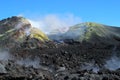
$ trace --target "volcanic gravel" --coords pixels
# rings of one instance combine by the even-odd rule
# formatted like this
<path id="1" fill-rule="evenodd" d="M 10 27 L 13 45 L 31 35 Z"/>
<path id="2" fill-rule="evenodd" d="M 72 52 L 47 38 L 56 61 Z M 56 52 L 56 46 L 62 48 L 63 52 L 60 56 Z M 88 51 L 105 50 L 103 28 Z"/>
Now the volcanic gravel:
<path id="1" fill-rule="evenodd" d="M 119 57 L 120 52 L 119 47 L 119 45 L 98 44 L 95 44 L 83 42 L 84 43 L 76 42 L 72 41 L 74 42 L 59 43 L 51 41 L 44 44 L 41 44 L 45 46 L 35 48 L 25 47 L 18 48 L 16 47 L 10 50 L 9 53 L 12 57 L 9 59 L 5 61 L 0 61 L 0 79 L 3 80 L 120 80 L 120 70 L 119 68 L 115 70 L 110 70 L 109 68 L 105 67 L 106 61 L 110 59 L 113 55 L 117 55 Z"/>

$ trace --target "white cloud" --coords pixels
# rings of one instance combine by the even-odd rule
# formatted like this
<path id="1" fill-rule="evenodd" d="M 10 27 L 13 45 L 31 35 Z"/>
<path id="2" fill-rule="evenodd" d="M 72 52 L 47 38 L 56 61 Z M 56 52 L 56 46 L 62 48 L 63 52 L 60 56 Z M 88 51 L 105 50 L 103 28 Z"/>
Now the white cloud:
<path id="1" fill-rule="evenodd" d="M 33 26 L 38 28 L 43 31 L 43 32 L 48 33 L 52 32 L 53 30 L 57 30 L 61 32 L 67 31 L 66 30 L 70 27 L 68 26 L 72 26 L 81 22 L 81 21 L 80 17 L 74 16 L 73 14 L 59 15 L 53 14 L 50 14 L 40 17 L 38 15 L 39 19 L 37 18 L 30 18 L 28 19 L 32 25 Z"/>

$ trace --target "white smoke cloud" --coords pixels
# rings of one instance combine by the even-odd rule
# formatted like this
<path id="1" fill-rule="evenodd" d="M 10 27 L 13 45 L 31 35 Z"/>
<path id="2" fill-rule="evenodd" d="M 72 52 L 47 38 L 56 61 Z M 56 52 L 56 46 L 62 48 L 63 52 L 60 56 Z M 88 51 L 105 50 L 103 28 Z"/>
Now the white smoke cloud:
<path id="1" fill-rule="evenodd" d="M 23 21 L 22 23 L 22 21 L 20 22 L 15 26 L 15 30 L 25 29 L 24 30 L 27 36 L 31 33 L 30 32 L 32 26 L 30 25 L 26 25 L 26 27 L 25 24 L 29 24 L 29 22 L 27 22 Z M 24 25 L 25 27 L 23 28 Z"/>
<path id="2" fill-rule="evenodd" d="M 36 27 L 44 32 L 48 34 L 49 33 L 54 31 L 55 30 L 59 31 L 60 32 L 64 32 L 68 30 L 70 26 L 72 26 L 81 22 L 81 19 L 78 17 L 71 14 L 63 15 L 62 16 L 60 15 L 51 14 L 43 16 L 38 19 L 32 19 L 34 18 L 30 19 L 32 18 L 28 19 L 29 21 L 32 25 L 32 26 Z"/>
<path id="3" fill-rule="evenodd" d="M 23 59 L 23 57 L 21 60 L 17 60 L 16 63 L 20 65 L 27 66 L 25 67 L 33 66 L 35 68 L 39 68 L 40 66 L 40 58 L 36 57 L 35 59 L 27 58 Z"/>
<path id="4" fill-rule="evenodd" d="M 0 51 L 0 61 L 6 61 L 12 59 L 12 56 L 9 52 L 5 51 Z"/>
<path id="5" fill-rule="evenodd" d="M 15 26 L 15 30 L 16 28 L 17 30 L 21 28 L 22 28 L 23 23 L 21 22 L 20 22 Z"/>
<path id="6" fill-rule="evenodd" d="M 105 67 L 111 70 L 115 70 L 119 68 L 120 68 L 120 58 L 116 56 L 113 56 L 111 59 L 106 61 Z"/>
<path id="7" fill-rule="evenodd" d="M 85 64 L 81 66 L 81 69 L 84 70 L 91 70 L 96 73 L 100 70 L 99 66 L 94 64 L 96 63 L 93 61 L 89 63 L 83 63 Z"/>

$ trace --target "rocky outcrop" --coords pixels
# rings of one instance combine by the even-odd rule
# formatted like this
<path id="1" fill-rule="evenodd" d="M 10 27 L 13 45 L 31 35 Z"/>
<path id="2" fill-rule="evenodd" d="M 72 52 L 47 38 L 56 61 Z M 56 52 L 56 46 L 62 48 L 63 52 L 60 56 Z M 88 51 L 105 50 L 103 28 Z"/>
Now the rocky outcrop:
<path id="1" fill-rule="evenodd" d="M 49 35 L 49 39 L 50 38 L 54 40 L 59 40 L 72 39 L 76 41 L 81 41 L 79 42 L 87 41 L 85 42 L 97 43 L 95 44 L 99 43 L 112 44 L 118 44 L 120 41 L 120 28 L 118 27 L 111 26 L 95 23 L 91 22 L 88 22 L 84 23 L 78 24 L 69 28 L 67 32 L 63 33 L 61 33 Z"/>
<path id="2" fill-rule="evenodd" d="M 8 18 L 0 21 L 0 45 L 3 49 L 3 47 L 7 48 L 11 48 L 17 45 L 17 46 L 22 43 L 27 42 L 28 39 L 37 39 L 39 41 L 44 42 L 49 40 L 48 38 L 43 32 L 36 28 L 32 26 L 31 25 L 28 20 L 22 17 L 17 17 L 13 16 L 15 17 Z M 32 43 L 34 43 L 33 41 Z"/>

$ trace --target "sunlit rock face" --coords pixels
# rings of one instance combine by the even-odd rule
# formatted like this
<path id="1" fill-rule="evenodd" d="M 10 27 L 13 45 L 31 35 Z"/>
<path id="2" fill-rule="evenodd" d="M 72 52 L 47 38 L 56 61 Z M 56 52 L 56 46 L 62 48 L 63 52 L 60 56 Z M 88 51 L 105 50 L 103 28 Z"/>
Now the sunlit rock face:
<path id="1" fill-rule="evenodd" d="M 26 40 L 29 36 L 29 39 L 35 38 L 33 39 L 38 39 L 38 40 L 43 42 L 49 40 L 47 36 L 41 31 L 39 29 L 35 28 L 32 26 L 31 27 L 31 23 L 26 19 L 22 17 L 17 17 L 15 16 L 13 17 L 1 20 L 0 23 L 0 43 L 1 47 L 11 47 L 17 45 L 15 44 L 20 44 L 26 41 Z"/>

